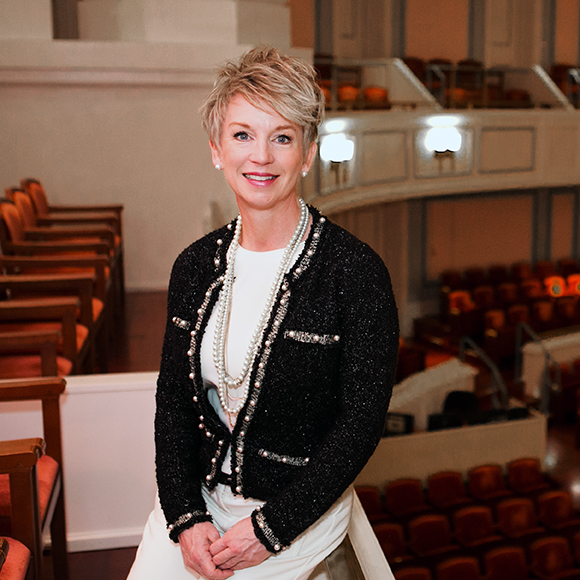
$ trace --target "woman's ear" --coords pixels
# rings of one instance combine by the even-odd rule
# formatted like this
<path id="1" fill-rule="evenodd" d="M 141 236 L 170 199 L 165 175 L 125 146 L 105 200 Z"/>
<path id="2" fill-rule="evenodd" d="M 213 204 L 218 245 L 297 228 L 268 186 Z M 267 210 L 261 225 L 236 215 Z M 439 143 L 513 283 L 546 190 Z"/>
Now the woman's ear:
<path id="1" fill-rule="evenodd" d="M 211 153 L 212 158 L 212 162 L 215 167 L 219 167 L 223 168 L 223 163 L 221 159 L 221 155 L 219 150 L 211 140 L 209 142 Z"/>
<path id="2" fill-rule="evenodd" d="M 307 173 L 309 172 L 315 157 L 317 149 L 317 146 L 315 142 L 312 142 L 308 149 L 302 169 L 302 171 Z"/>

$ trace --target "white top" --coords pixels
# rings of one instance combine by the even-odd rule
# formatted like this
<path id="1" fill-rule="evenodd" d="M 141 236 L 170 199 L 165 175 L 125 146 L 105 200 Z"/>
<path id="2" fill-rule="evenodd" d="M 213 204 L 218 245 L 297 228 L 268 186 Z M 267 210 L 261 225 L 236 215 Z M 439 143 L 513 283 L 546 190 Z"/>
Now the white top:
<path id="1" fill-rule="evenodd" d="M 226 362 L 228 374 L 233 377 L 238 376 L 241 371 L 245 356 L 253 333 L 258 323 L 284 253 L 285 248 L 264 252 L 249 251 L 239 246 L 236 255 L 231 309 L 226 348 Z M 217 306 L 216 304 L 209 319 L 201 344 L 201 372 L 207 391 L 208 400 L 222 421 L 231 432 L 232 428 L 221 405 L 217 390 L 218 377 L 213 358 L 213 345 L 217 316 Z M 230 464 L 231 456 L 229 448 L 222 469 L 226 474 L 231 472 Z M 303 250 L 305 242 L 301 242 L 297 247 L 290 263 L 290 268 Z M 243 394 L 245 382 L 236 389 L 229 389 L 230 396 L 235 397 Z M 230 401 L 230 406 L 234 406 L 238 402 L 234 399 Z M 246 378 L 246 381 L 251 373 L 251 369 Z"/>

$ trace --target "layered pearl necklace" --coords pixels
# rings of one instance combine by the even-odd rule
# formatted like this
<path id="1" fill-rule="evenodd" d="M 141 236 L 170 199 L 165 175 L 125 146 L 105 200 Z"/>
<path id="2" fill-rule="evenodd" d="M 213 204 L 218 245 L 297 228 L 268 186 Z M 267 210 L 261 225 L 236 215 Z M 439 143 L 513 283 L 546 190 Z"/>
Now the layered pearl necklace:
<path id="1" fill-rule="evenodd" d="M 213 344 L 213 358 L 218 376 L 218 394 L 222 407 L 229 418 L 230 424 L 234 426 L 237 415 L 245 404 L 249 393 L 249 383 L 246 378 L 258 352 L 260 344 L 273 308 L 279 288 L 286 273 L 291 265 L 291 261 L 297 248 L 304 236 L 308 225 L 309 213 L 305 202 L 299 198 L 301 213 L 300 220 L 292 237 L 285 250 L 275 276 L 264 307 L 250 341 L 244 360 L 240 374 L 235 378 L 229 375 L 226 368 L 226 347 L 232 302 L 235 262 L 241 233 L 242 221 L 240 214 L 237 219 L 234 235 L 229 251 L 226 271 L 222 288 L 220 292 L 217 310 L 216 326 Z M 234 406 L 230 408 L 230 400 L 235 398 L 230 395 L 229 389 L 239 387 L 246 382 L 241 397 L 235 397 L 239 402 Z"/>

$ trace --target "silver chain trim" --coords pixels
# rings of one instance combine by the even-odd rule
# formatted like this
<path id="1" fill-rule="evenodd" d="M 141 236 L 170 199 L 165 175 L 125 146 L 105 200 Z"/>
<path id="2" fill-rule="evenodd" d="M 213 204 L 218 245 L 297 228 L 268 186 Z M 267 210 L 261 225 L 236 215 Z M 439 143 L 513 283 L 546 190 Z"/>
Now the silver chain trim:
<path id="1" fill-rule="evenodd" d="M 280 551 L 282 548 L 280 540 L 276 537 L 271 529 L 266 522 L 265 518 L 262 512 L 259 510 L 256 514 L 256 521 L 259 527 L 268 541 L 276 552 Z"/>
<path id="2" fill-rule="evenodd" d="M 283 455 L 272 452 L 262 449 L 261 448 L 258 452 L 259 455 L 265 458 L 278 462 L 290 465 L 303 467 L 309 463 L 309 457 L 296 457 L 287 455 Z"/>
<path id="3" fill-rule="evenodd" d="M 292 339 L 299 342 L 317 344 L 326 345 L 337 344 L 340 340 L 340 335 L 318 334 L 309 332 L 293 330 L 286 330 L 284 333 L 284 338 Z"/>
<path id="4" fill-rule="evenodd" d="M 174 523 L 167 526 L 168 531 L 172 531 L 174 528 L 179 527 L 186 523 L 190 520 L 197 517 L 206 516 L 207 512 L 196 510 L 197 511 L 187 513 L 180 516 Z"/>
<path id="5" fill-rule="evenodd" d="M 202 306 L 197 311 L 198 316 L 196 322 L 194 330 L 191 331 L 191 335 L 190 348 L 187 353 L 190 363 L 190 373 L 189 378 L 194 381 L 195 377 L 195 356 L 198 336 L 213 292 L 215 288 L 221 285 L 223 281 L 223 277 L 220 277 L 212 283 L 206 292 Z"/>

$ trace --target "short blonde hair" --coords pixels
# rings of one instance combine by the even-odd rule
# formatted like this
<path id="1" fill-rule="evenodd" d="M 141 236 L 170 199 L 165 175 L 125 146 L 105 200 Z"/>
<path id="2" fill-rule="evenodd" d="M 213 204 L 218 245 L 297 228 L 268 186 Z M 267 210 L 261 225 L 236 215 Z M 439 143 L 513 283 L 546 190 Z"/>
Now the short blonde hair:
<path id="1" fill-rule="evenodd" d="M 286 119 L 298 125 L 303 129 L 304 151 L 315 141 L 318 135 L 318 126 L 322 121 L 324 113 L 324 96 L 317 82 L 317 73 L 312 66 L 296 58 L 283 55 L 275 48 L 259 47 L 246 52 L 238 62 L 228 62 L 219 71 L 213 89 L 200 108 L 203 126 L 213 144 L 219 149 L 223 124 L 228 106 L 235 96 L 241 95 L 256 108 L 263 109 L 266 104 Z"/>

